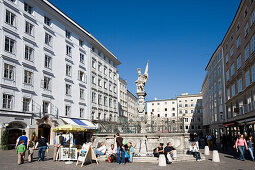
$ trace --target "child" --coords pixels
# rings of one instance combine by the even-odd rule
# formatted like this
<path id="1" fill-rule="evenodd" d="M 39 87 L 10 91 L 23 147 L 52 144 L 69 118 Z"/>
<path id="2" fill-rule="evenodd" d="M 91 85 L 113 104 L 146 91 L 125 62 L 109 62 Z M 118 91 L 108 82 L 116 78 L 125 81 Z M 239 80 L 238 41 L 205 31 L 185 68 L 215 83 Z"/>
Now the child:
<path id="1" fill-rule="evenodd" d="M 129 150 L 129 154 L 130 158 L 129 157 L 129 162 L 133 162 L 133 161 L 134 147 L 133 147 L 131 142 L 128 143 Z"/>
<path id="2" fill-rule="evenodd" d="M 197 143 L 192 143 L 192 145 L 190 149 L 191 153 L 192 151 L 196 159 L 196 161 L 201 161 L 200 153 L 198 148 L 196 144 Z"/>
<path id="3" fill-rule="evenodd" d="M 34 142 L 33 141 L 29 141 L 28 150 L 28 161 L 30 164 L 33 160 L 34 146 Z"/>
<path id="4" fill-rule="evenodd" d="M 21 144 L 17 146 L 17 150 L 16 151 L 18 155 L 18 164 L 19 166 L 22 162 L 23 165 L 24 161 L 24 157 L 26 149 L 26 145 L 25 147 L 24 142 L 25 144 L 24 140 L 21 140 L 20 143 Z"/>

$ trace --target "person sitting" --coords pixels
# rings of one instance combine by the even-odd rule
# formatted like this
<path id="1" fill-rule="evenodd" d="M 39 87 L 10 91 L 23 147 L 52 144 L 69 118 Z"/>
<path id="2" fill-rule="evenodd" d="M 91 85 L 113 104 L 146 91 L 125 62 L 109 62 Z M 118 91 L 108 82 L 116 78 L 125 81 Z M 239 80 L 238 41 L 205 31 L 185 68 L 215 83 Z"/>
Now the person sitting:
<path id="1" fill-rule="evenodd" d="M 114 144 L 111 144 L 111 146 L 108 150 L 107 152 L 108 156 L 107 162 L 108 160 L 109 164 L 111 162 L 116 162 L 117 157 L 116 153 L 117 155 L 117 151 L 115 147 L 114 149 Z"/>
<path id="2" fill-rule="evenodd" d="M 192 143 L 191 148 L 190 146 L 190 150 L 193 154 L 196 159 L 196 161 L 201 161 L 201 158 L 199 150 L 196 143 Z"/>
<path id="3" fill-rule="evenodd" d="M 101 142 L 101 147 L 100 147 L 96 149 L 95 149 L 94 153 L 96 154 L 94 155 L 105 155 L 106 153 L 106 147 L 104 142 Z"/>
<path id="4" fill-rule="evenodd" d="M 159 147 L 155 148 L 153 153 L 154 157 L 159 157 L 159 154 L 164 154 L 164 150 L 163 145 L 165 144 L 161 143 L 160 142 Z"/>
<path id="5" fill-rule="evenodd" d="M 129 162 L 130 157 L 128 145 L 127 144 L 125 145 L 124 146 L 125 160 L 125 162 Z"/>
<path id="6" fill-rule="evenodd" d="M 129 157 L 129 162 L 133 162 L 134 148 L 135 147 L 133 147 L 131 142 L 128 142 L 128 147 L 129 153 L 130 159 Z"/>
<path id="7" fill-rule="evenodd" d="M 173 159 L 176 159 L 176 148 L 172 146 L 171 142 L 168 142 L 166 147 L 164 149 L 164 153 L 166 158 L 166 162 L 167 164 L 171 164 Z"/>

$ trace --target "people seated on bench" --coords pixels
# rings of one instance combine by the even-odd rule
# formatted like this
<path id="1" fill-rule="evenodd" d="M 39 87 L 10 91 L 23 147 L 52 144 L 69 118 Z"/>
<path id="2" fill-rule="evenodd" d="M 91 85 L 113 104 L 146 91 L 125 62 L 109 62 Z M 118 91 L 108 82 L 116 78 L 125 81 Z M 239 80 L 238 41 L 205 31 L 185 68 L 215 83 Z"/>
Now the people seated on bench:
<path id="1" fill-rule="evenodd" d="M 125 155 L 124 153 L 125 157 L 125 162 L 129 162 L 130 157 L 128 145 L 124 145 L 124 151 Z"/>
<path id="2" fill-rule="evenodd" d="M 117 151 L 115 147 L 114 149 L 114 144 L 111 144 L 111 146 L 108 150 L 107 153 L 108 157 L 107 160 L 109 163 L 112 162 L 116 162 L 117 156 Z"/>
<path id="3" fill-rule="evenodd" d="M 159 154 L 164 154 L 164 149 L 163 145 L 165 144 L 161 143 L 160 142 L 159 147 L 155 148 L 153 151 L 154 158 L 155 157 L 159 157 Z"/>
<path id="4" fill-rule="evenodd" d="M 101 142 L 101 147 L 98 148 L 94 150 L 95 155 L 105 155 L 106 151 L 106 147 L 104 142 Z"/>
<path id="5" fill-rule="evenodd" d="M 196 161 L 201 161 L 201 158 L 200 154 L 199 149 L 196 143 L 192 143 L 192 144 L 190 148 L 191 153 L 192 152 L 196 159 Z"/>
<path id="6" fill-rule="evenodd" d="M 172 160 L 176 159 L 176 148 L 172 146 L 171 142 L 168 142 L 166 147 L 164 149 L 164 153 L 166 157 L 166 162 L 167 164 L 171 164 L 172 162 Z"/>

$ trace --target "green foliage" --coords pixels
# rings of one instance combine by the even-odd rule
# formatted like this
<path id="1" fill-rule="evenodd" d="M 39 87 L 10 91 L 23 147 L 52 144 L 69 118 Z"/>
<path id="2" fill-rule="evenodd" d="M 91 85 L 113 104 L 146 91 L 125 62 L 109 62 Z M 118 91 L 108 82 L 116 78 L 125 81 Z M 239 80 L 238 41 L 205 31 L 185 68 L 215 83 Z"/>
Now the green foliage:
<path id="1" fill-rule="evenodd" d="M 7 130 L 4 130 L 1 137 L 1 147 L 4 151 L 5 150 L 9 147 L 7 146 L 8 144 L 8 139 L 9 135 Z"/>

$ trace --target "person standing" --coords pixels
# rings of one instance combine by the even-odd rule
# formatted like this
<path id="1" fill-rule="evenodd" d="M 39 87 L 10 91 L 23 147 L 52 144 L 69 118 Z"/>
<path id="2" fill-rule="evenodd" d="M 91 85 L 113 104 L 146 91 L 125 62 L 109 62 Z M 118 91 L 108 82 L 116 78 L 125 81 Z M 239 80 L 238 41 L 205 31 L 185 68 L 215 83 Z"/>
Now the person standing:
<path id="1" fill-rule="evenodd" d="M 45 153 L 45 152 L 48 147 L 48 142 L 46 138 L 43 137 L 45 136 L 41 136 L 41 137 L 37 142 L 35 148 L 38 148 L 38 161 L 44 161 Z"/>
<path id="2" fill-rule="evenodd" d="M 55 138 L 54 143 L 55 141 L 54 145 L 55 143 L 54 148 L 53 161 L 56 161 L 58 158 L 60 161 L 61 149 L 62 145 L 63 147 L 64 142 L 64 138 L 61 132 L 59 136 L 58 134 Z"/>
<path id="3" fill-rule="evenodd" d="M 254 157 L 253 152 L 254 151 L 253 146 L 253 138 L 254 137 L 250 136 L 247 141 L 247 144 L 250 155 L 252 159 L 252 161 L 254 161 Z"/>
<path id="4" fill-rule="evenodd" d="M 29 141 L 28 148 L 28 161 L 30 164 L 33 160 L 33 155 L 35 147 L 33 146 L 35 146 L 33 141 L 31 141 L 33 140 Z"/>
<path id="5" fill-rule="evenodd" d="M 206 137 L 208 147 L 210 148 L 208 149 L 211 149 L 212 141 L 212 137 L 209 133 Z"/>
<path id="6" fill-rule="evenodd" d="M 124 138 L 120 137 L 119 133 L 116 133 L 116 137 L 117 149 L 117 163 L 121 164 L 119 163 L 125 164 L 125 151 L 123 145 L 123 139 Z"/>
<path id="7" fill-rule="evenodd" d="M 22 132 L 22 136 L 19 137 L 16 142 L 16 149 L 17 147 L 17 146 L 21 144 L 22 143 L 20 143 L 23 139 L 25 147 L 28 148 L 28 144 L 29 140 L 27 136 L 26 137 L 26 132 Z"/>
<path id="8" fill-rule="evenodd" d="M 245 147 L 247 151 L 248 149 L 248 148 L 246 140 L 245 140 L 243 135 L 239 135 L 241 136 L 236 140 L 235 147 L 239 152 L 240 153 L 239 155 L 239 159 L 243 161 L 245 161 L 244 153 Z"/>
<path id="9" fill-rule="evenodd" d="M 26 145 L 23 144 L 26 143 L 22 140 L 18 142 L 20 143 L 17 147 L 17 148 L 16 152 L 18 156 L 18 162 L 17 162 L 19 166 L 22 162 L 22 165 L 24 163 L 24 159 L 26 150 Z"/>
<path id="10" fill-rule="evenodd" d="M 134 148 L 135 147 L 133 147 L 131 142 L 128 142 L 128 146 L 129 150 L 128 148 L 130 157 L 129 159 L 129 162 L 133 162 Z"/>

